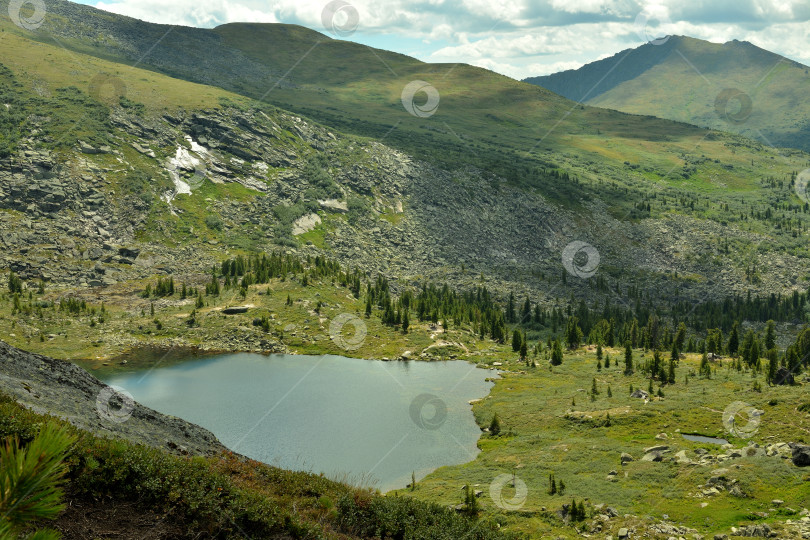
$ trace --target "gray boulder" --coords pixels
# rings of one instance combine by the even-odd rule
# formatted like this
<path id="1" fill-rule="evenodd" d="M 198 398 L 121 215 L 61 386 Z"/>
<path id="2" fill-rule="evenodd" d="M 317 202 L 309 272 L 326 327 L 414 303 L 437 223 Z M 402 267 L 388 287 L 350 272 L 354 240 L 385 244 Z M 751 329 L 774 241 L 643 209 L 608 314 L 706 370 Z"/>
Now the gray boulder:
<path id="1" fill-rule="evenodd" d="M 793 374 L 788 369 L 784 367 L 780 367 L 777 371 L 774 377 L 774 382 L 779 385 L 793 385 L 795 381 Z"/>
<path id="2" fill-rule="evenodd" d="M 805 445 L 794 443 L 791 445 L 792 451 L 792 460 L 793 464 L 799 467 L 803 467 L 810 466 L 810 445 Z"/>

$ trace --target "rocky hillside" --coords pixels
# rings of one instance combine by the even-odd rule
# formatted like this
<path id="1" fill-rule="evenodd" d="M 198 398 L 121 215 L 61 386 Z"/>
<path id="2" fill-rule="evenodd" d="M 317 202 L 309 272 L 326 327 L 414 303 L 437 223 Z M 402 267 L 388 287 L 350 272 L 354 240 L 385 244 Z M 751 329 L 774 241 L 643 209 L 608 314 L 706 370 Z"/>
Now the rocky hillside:
<path id="1" fill-rule="evenodd" d="M 495 175 L 471 166 L 448 170 L 414 158 L 380 143 L 342 135 L 303 118 L 269 107 L 247 108 L 233 104 L 221 108 L 148 117 L 119 107 L 110 110 L 107 144 L 95 145 L 81 139 L 64 149 L 50 150 L 36 134 L 43 131 L 48 119 L 29 118 L 32 136 L 21 139 L 14 161 L 0 162 L 0 240 L 4 248 L 0 264 L 28 280 L 42 279 L 64 286 L 99 287 L 158 274 L 202 274 L 233 249 L 272 250 L 280 245 L 307 253 L 328 253 L 346 265 L 411 281 L 426 277 L 466 286 L 476 283 L 481 273 L 494 279 L 493 287 L 505 293 L 512 288 L 553 297 L 592 293 L 586 281 L 561 279 L 563 249 L 576 238 L 598 246 L 604 272 L 624 285 L 659 282 L 661 295 L 700 295 L 701 291 L 742 292 L 744 266 L 761 258 L 759 251 L 722 258 L 716 238 L 758 246 L 767 236 L 688 216 L 667 215 L 639 221 L 617 220 L 601 202 L 582 200 L 579 212 L 551 203 L 542 192 L 524 190 Z M 785 253 L 768 256 L 773 264 L 761 266 L 761 289 L 775 291 L 798 285 L 808 266 L 804 259 Z M 700 281 L 686 276 L 712 276 Z"/>
<path id="2" fill-rule="evenodd" d="M 164 415 L 135 402 L 130 395 L 107 386 L 81 368 L 71 363 L 25 352 L 0 341 L 0 392 L 11 396 L 27 408 L 37 413 L 61 417 L 77 427 L 103 437 L 121 438 L 181 455 L 217 455 L 226 449 L 209 431 L 181 419 Z"/>
<path id="3" fill-rule="evenodd" d="M 484 283 L 502 299 L 512 290 L 548 305 L 571 298 L 631 305 L 638 301 L 692 301 L 735 294 L 783 293 L 803 287 L 810 268 L 810 252 L 806 238 L 810 218 L 794 188 L 794 176 L 808 161 L 803 152 L 777 151 L 740 137 L 670 122 L 575 106 L 546 91 L 461 66 L 452 76 L 474 81 L 474 101 L 463 101 L 456 80 L 442 95 L 442 110 L 455 114 L 429 121 L 406 114 L 398 99 L 395 107 L 361 92 L 341 93 L 335 109 L 308 109 L 340 127 L 219 90 L 47 45 L 46 36 L 64 35 L 78 50 L 92 42 L 138 54 L 141 42 L 161 28 L 65 2 L 55 2 L 43 27 L 32 34 L 4 21 L 2 85 L 4 144 L 0 168 L 0 264 L 32 283 L 41 278 L 60 287 L 101 287 L 162 274 L 180 275 L 197 284 L 204 282 L 211 265 L 237 252 L 283 249 L 333 256 L 346 267 L 394 277 L 394 288 L 426 280 L 445 281 L 462 288 Z M 523 106 L 556 128 L 538 144 L 535 125 L 501 129 L 504 119 Z M 263 44 L 288 34 L 298 48 L 310 42 L 314 33 L 267 25 L 243 28 Z M 176 38 L 216 35 L 255 61 L 257 53 L 229 27 L 213 33 L 178 28 Z M 565 259 L 567 247 L 591 245 L 596 274 L 579 275 Z M 326 94 L 309 81 L 285 96 L 297 110 L 313 105 Z M 368 132 L 363 115 L 370 114 L 393 135 L 370 139 L 345 132 Z M 484 141 L 450 122 L 479 123 L 493 140 Z M 311 77 L 318 67 L 334 61 L 333 46 L 317 53 L 318 63 L 301 73 Z M 379 80 L 372 93 L 396 84 Z M 490 101 L 489 96 L 510 94 L 514 99 Z"/>
<path id="4" fill-rule="evenodd" d="M 44 279 L 62 285 L 97 287 L 160 273 L 202 273 L 232 249 L 272 249 L 280 244 L 312 253 L 328 252 L 346 265 L 411 279 L 425 276 L 469 285 L 483 272 L 502 284 L 520 282 L 536 292 L 560 286 L 559 295 L 580 283 L 560 283 L 561 252 L 573 238 L 585 238 L 599 246 L 605 269 L 623 282 L 660 277 L 662 287 L 671 268 L 682 274 L 715 275 L 709 283 L 683 283 L 731 290 L 740 280 L 739 267 L 714 260 L 718 235 L 740 242 L 759 242 L 759 235 L 689 218 L 665 216 L 636 223 L 618 221 L 596 203 L 586 204 L 591 219 L 583 223 L 577 214 L 549 203 L 540 193 L 530 194 L 473 167 L 448 172 L 375 142 L 353 140 L 289 113 L 232 107 L 146 119 L 117 110 L 111 116 L 110 144 L 98 148 L 79 140 L 70 152 L 57 153 L 40 149 L 34 136 L 23 141 L 14 167 L 1 168 L 0 208 L 5 208 L 1 238 L 5 248 L 1 263 L 28 280 Z M 780 263 L 769 266 L 762 282 L 771 290 L 798 284 L 805 262 L 782 254 Z"/>

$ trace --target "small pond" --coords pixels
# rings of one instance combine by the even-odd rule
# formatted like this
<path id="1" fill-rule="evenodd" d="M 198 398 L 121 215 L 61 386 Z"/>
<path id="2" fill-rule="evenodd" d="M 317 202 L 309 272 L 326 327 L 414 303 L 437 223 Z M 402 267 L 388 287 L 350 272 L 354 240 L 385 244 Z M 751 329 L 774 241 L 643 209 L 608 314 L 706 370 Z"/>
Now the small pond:
<path id="1" fill-rule="evenodd" d="M 715 444 L 722 445 L 728 444 L 728 441 L 724 439 L 700 435 L 687 434 L 683 434 L 684 438 L 691 441 L 696 442 Z"/>

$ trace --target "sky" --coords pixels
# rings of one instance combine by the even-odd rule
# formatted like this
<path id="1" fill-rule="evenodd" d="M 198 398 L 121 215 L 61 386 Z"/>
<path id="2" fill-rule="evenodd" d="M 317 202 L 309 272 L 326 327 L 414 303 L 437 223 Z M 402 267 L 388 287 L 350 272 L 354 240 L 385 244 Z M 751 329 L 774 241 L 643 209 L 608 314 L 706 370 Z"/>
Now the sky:
<path id="1" fill-rule="evenodd" d="M 462 62 L 486 68 L 517 79 L 573 69 L 666 35 L 685 35 L 718 43 L 734 39 L 743 40 L 810 66 L 810 0 L 390 0 L 79 0 L 85 4 L 152 22 L 211 28 L 229 22 L 278 22 L 302 25 L 340 39 L 345 39 L 409 55 L 427 62 Z"/>

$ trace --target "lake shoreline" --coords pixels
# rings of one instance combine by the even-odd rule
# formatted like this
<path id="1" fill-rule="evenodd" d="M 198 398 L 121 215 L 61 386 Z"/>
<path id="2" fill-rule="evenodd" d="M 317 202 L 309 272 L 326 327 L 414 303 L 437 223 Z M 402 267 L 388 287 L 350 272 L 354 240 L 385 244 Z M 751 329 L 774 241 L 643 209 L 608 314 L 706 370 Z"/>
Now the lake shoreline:
<path id="1" fill-rule="evenodd" d="M 76 358 L 68 360 L 95 374 L 104 376 L 113 373 L 127 372 L 133 370 L 153 368 L 157 365 L 173 365 L 205 357 L 232 354 L 256 354 L 264 356 L 279 354 L 314 356 L 335 355 L 336 353 L 325 349 L 317 348 L 304 352 L 290 351 L 285 346 L 284 350 L 267 350 L 207 348 L 193 345 L 170 346 L 161 344 L 151 344 L 147 344 L 131 346 L 123 352 L 109 358 Z M 497 371 L 496 367 L 476 362 L 469 358 L 450 357 L 446 358 L 428 357 L 398 358 L 383 357 L 377 358 L 353 355 L 351 351 L 343 351 L 336 355 L 352 359 L 392 363 L 405 362 L 435 363 L 453 361 L 463 361 L 482 369 Z M 174 356 L 172 353 L 182 356 L 194 356 L 183 360 L 165 360 Z M 144 352 L 152 363 L 145 363 L 137 357 Z"/>
<path id="2" fill-rule="evenodd" d="M 128 390 L 136 400 L 169 415 L 176 416 L 210 430 L 232 451 L 282 469 L 322 473 L 328 476 L 364 479 L 367 471 L 382 480 L 377 489 L 383 492 L 405 488 L 413 471 L 419 480 L 441 466 L 466 463 L 477 458 L 482 431 L 471 405 L 487 398 L 494 386 L 493 376 L 476 370 L 482 366 L 463 360 L 420 362 L 377 362 L 335 355 L 265 355 L 254 353 L 229 353 L 225 355 L 203 355 L 149 367 L 121 366 L 129 369 L 102 376 L 107 383 Z M 281 442 L 278 433 L 286 434 Z"/>

